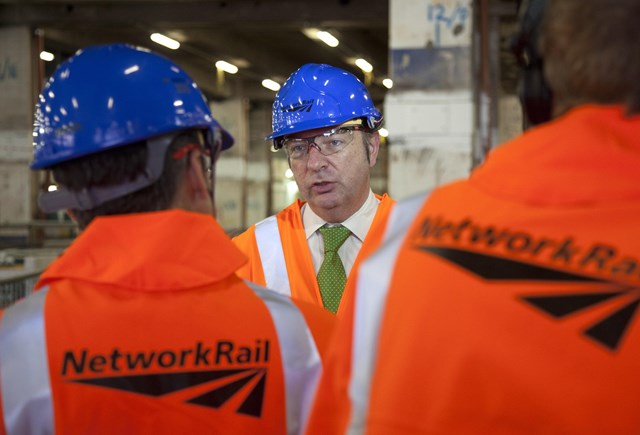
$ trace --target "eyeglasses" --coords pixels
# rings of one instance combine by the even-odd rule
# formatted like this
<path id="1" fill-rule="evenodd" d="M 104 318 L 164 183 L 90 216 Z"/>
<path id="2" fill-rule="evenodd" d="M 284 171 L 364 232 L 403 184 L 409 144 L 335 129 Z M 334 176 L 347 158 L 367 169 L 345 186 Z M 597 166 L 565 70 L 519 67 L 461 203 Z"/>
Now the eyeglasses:
<path id="1" fill-rule="evenodd" d="M 186 142 L 170 155 L 175 160 L 179 160 L 188 155 L 191 151 L 198 150 L 202 153 L 203 170 L 206 172 L 213 199 L 213 191 L 214 175 L 213 166 L 217 160 L 221 151 L 222 142 L 220 133 L 218 129 L 212 133 L 211 130 L 197 131 L 193 141 Z"/>
<path id="2" fill-rule="evenodd" d="M 201 151 L 203 155 L 215 161 L 218 157 L 221 151 L 222 145 L 221 133 L 217 127 L 213 133 L 210 129 L 188 133 L 194 135 L 193 140 L 195 141 L 186 143 L 173 152 L 172 157 L 175 160 L 179 160 L 185 157 L 189 152 L 197 149 Z"/>
<path id="3" fill-rule="evenodd" d="M 310 147 L 315 147 L 322 155 L 327 156 L 340 152 L 346 147 L 353 142 L 354 136 L 353 132 L 364 130 L 363 126 L 354 125 L 356 126 L 341 127 L 328 131 L 318 136 L 307 138 L 283 138 L 280 143 L 289 158 L 295 160 L 305 159 L 308 156 Z"/>

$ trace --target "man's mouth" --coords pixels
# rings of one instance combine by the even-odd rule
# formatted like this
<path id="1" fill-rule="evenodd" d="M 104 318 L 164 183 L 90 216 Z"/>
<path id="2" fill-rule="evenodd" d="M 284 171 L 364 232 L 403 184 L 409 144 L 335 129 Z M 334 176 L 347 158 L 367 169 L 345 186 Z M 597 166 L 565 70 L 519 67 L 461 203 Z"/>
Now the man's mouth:
<path id="1" fill-rule="evenodd" d="M 325 193 L 333 189 L 334 182 L 324 181 L 319 181 L 321 182 L 316 182 L 312 184 L 312 190 L 313 190 L 318 193 Z"/>

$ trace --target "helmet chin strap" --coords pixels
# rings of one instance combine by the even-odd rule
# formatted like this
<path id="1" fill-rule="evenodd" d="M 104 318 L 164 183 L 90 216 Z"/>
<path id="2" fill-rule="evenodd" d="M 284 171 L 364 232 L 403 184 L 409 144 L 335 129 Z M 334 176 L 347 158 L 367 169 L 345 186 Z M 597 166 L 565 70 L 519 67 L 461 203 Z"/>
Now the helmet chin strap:
<path id="1" fill-rule="evenodd" d="M 156 138 L 147 140 L 146 146 L 147 150 L 147 160 L 145 171 L 132 180 L 117 185 L 86 188 L 79 191 L 72 191 L 65 189 L 60 189 L 56 191 L 41 193 L 38 198 L 38 206 L 46 213 L 51 213 L 64 209 L 89 210 L 109 201 L 137 191 L 149 186 L 159 179 L 163 171 L 166 152 L 173 140 L 175 135 L 166 135 Z"/>

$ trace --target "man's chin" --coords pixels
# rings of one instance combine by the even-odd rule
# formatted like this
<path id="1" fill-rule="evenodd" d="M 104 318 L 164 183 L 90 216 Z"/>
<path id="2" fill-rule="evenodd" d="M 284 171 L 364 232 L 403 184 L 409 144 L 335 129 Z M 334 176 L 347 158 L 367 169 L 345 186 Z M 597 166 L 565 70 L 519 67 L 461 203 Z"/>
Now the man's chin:
<path id="1" fill-rule="evenodd" d="M 307 202 L 316 214 L 320 215 L 329 213 L 334 214 L 339 210 L 343 204 L 342 200 L 341 202 L 335 195 L 324 194 L 326 195 L 322 195 L 316 196 L 310 201 Z"/>

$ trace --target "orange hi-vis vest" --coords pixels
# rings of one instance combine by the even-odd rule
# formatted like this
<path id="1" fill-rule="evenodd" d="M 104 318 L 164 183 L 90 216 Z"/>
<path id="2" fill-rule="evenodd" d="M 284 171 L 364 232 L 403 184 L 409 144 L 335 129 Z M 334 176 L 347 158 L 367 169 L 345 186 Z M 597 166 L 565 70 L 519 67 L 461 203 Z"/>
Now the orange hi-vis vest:
<path id="1" fill-rule="evenodd" d="M 275 215 L 271 216 L 252 226 L 233 240 L 236 245 L 249 258 L 249 262 L 238 271 L 238 275 L 253 282 L 275 290 L 285 295 L 320 306 L 323 304 L 301 216 L 301 209 L 304 203 L 298 200 Z M 380 201 L 373 221 L 353 266 L 352 270 L 356 269 L 360 261 L 376 249 L 380 244 L 389 215 L 395 202 L 385 194 L 384 196 L 375 195 Z M 347 278 L 346 290 L 352 286 L 350 282 L 352 273 Z M 341 315 L 343 303 L 341 303 L 337 313 Z"/>
<path id="2" fill-rule="evenodd" d="M 583 106 L 496 149 L 469 179 L 434 190 L 425 201 L 419 198 L 399 202 L 393 212 L 382 248 L 368 258 L 357 271 L 355 295 L 336 328 L 307 429 L 308 434 L 615 434 L 640 434 L 640 370 L 640 236 L 640 115 L 625 119 L 621 108 L 613 106 Z"/>
<path id="3" fill-rule="evenodd" d="M 300 432 L 321 366 L 320 351 L 335 318 L 317 307 L 294 303 L 291 299 L 239 279 L 234 272 L 246 260 L 211 216 L 177 210 L 167 211 L 96 218 L 42 275 L 35 293 L 4 311 L 0 320 L 0 379 L 1 405 L 0 434 L 176 434 L 181 433 L 206 434 L 283 434 Z"/>

